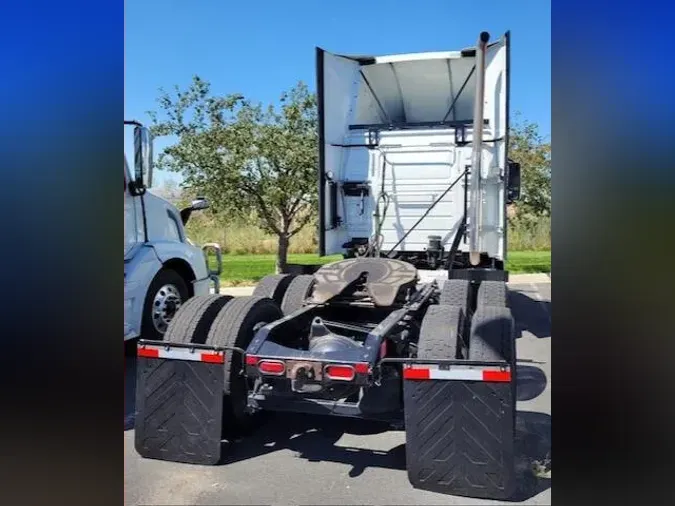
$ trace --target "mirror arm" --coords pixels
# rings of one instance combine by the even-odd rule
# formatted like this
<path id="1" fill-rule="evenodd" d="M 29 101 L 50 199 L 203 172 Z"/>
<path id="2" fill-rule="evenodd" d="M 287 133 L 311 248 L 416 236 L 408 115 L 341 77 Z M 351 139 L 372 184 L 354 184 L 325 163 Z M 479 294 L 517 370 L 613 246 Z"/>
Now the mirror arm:
<path id="1" fill-rule="evenodd" d="M 181 210 L 180 211 L 181 220 L 184 226 L 185 226 L 188 221 L 190 217 L 192 212 L 192 208 L 188 207 Z"/>
<path id="2" fill-rule="evenodd" d="M 145 194 L 146 190 L 145 186 L 140 182 L 136 180 L 133 180 L 129 182 L 129 190 L 132 195 L 137 196 L 141 196 Z"/>

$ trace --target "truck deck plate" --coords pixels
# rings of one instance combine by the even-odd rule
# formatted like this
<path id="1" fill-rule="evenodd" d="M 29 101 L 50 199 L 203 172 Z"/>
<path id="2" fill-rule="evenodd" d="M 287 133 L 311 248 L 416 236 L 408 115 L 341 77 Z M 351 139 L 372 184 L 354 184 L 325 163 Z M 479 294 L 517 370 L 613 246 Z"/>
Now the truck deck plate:
<path id="1" fill-rule="evenodd" d="M 145 458 L 187 463 L 216 465 L 221 459 L 224 370 L 222 364 L 196 361 L 150 358 L 139 356 L 137 366 L 137 411 L 135 427 L 135 446 L 138 453 Z"/>

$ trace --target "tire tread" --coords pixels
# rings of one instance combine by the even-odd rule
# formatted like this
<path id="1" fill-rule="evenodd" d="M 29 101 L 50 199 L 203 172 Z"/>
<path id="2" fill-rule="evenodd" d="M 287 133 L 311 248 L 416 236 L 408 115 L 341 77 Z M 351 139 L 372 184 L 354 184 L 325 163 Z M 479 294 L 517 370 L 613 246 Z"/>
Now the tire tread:
<path id="1" fill-rule="evenodd" d="M 315 283 L 315 279 L 313 275 L 299 275 L 294 278 L 289 285 L 283 298 L 281 305 L 281 309 L 284 315 L 288 315 L 300 309 L 306 299 L 310 294 Z"/>

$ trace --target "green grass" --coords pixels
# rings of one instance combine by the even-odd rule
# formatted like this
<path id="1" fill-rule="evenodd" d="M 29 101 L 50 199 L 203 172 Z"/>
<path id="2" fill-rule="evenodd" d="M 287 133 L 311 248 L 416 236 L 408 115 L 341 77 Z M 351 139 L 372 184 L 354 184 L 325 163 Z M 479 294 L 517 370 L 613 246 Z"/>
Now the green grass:
<path id="1" fill-rule="evenodd" d="M 258 281 L 263 277 L 275 273 L 275 267 L 276 255 L 272 254 L 261 254 L 257 255 L 223 255 L 223 270 L 221 276 L 221 280 L 222 284 L 231 286 L 252 284 Z M 341 255 L 321 257 L 315 254 L 288 254 L 288 262 L 296 264 L 323 264 L 342 259 Z"/>
<path id="2" fill-rule="evenodd" d="M 507 257 L 507 270 L 511 273 L 517 274 L 520 273 L 549 273 L 551 270 L 551 251 L 509 251 Z"/>
<path id="3" fill-rule="evenodd" d="M 221 277 L 222 286 L 252 285 L 266 275 L 273 274 L 275 270 L 275 255 L 271 254 L 249 255 L 223 255 L 223 271 Z M 551 251 L 514 251 L 508 253 L 507 269 L 512 273 L 527 273 L 550 272 L 551 268 Z M 341 259 L 340 255 L 321 257 L 315 254 L 289 254 L 288 263 L 303 264 L 324 264 Z"/>

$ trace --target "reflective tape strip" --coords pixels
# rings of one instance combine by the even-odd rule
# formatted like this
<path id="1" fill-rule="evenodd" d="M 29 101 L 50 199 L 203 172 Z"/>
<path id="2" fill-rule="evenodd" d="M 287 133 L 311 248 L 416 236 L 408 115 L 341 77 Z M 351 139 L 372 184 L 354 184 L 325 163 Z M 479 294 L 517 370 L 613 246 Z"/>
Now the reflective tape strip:
<path id="1" fill-rule="evenodd" d="M 432 366 L 416 367 L 406 367 L 403 372 L 404 379 L 415 380 L 453 380 L 474 381 L 497 382 L 511 382 L 511 373 L 509 368 L 473 368 L 461 367 L 446 369 L 441 369 L 437 366 Z"/>
<path id="2" fill-rule="evenodd" d="M 171 359 L 206 362 L 211 363 L 224 363 L 225 356 L 223 352 L 206 352 L 199 350 L 193 350 L 182 348 L 175 348 L 167 350 L 166 348 L 144 346 L 137 349 L 137 357 L 154 358 Z"/>

